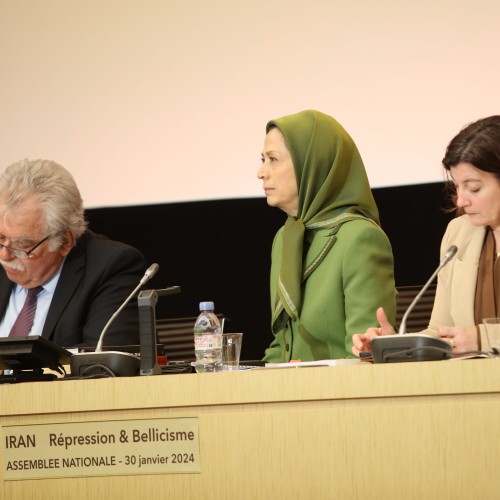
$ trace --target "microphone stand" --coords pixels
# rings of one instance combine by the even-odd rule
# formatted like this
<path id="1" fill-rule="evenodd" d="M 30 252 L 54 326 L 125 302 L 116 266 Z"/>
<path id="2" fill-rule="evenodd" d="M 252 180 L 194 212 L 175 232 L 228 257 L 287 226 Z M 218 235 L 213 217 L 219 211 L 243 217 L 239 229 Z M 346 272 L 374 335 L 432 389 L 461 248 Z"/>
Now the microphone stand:
<path id="1" fill-rule="evenodd" d="M 434 272 L 414 299 L 403 316 L 398 334 L 392 335 L 385 335 L 374 338 L 371 344 L 372 355 L 374 363 L 414 361 L 428 361 L 446 359 L 450 357 L 452 346 L 446 341 L 435 336 L 422 333 L 406 333 L 406 324 L 408 316 L 419 301 L 434 279 L 440 270 L 453 258 L 457 251 L 457 247 L 453 244 L 445 253 L 438 267 Z"/>
<path id="2" fill-rule="evenodd" d="M 115 319 L 137 292 L 141 288 L 156 274 L 159 268 L 159 264 L 153 263 L 146 271 L 139 283 L 117 310 L 111 317 L 101 332 L 100 337 L 94 352 L 82 352 L 71 355 L 70 362 L 71 374 L 79 376 L 105 375 L 114 376 L 134 376 L 139 373 L 140 365 L 140 360 L 135 354 L 119 351 L 103 351 L 102 348 L 105 335 L 109 327 Z"/>

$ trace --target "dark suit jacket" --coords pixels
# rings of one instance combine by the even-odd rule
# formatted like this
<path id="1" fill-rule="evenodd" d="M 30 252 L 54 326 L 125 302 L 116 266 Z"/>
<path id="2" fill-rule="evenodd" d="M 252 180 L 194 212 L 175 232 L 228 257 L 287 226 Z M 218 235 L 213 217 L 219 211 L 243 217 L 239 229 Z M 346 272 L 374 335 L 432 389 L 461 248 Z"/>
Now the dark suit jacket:
<path id="1" fill-rule="evenodd" d="M 103 329 L 108 321 L 138 284 L 146 269 L 146 263 L 142 254 L 135 248 L 93 233 L 87 230 L 78 240 L 76 245 L 67 256 L 51 303 L 43 330 L 42 336 L 63 347 L 72 347 L 80 345 L 95 346 Z M 139 334 L 137 301 L 133 298 L 127 306 L 116 318 L 105 335 L 103 345 L 139 345 Z M 5 314 L 13 284 L 0 268 L 0 317 Z"/>

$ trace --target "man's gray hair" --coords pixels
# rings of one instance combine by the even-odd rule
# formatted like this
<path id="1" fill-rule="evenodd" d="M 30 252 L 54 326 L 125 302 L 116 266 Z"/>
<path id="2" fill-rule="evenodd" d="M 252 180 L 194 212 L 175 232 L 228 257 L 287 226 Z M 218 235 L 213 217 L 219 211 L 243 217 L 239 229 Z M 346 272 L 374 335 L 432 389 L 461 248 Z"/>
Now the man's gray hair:
<path id="1" fill-rule="evenodd" d="M 20 206 L 29 198 L 37 199 L 45 214 L 45 231 L 47 235 L 60 235 L 51 242 L 60 246 L 62 233 L 68 229 L 72 232 L 75 241 L 82 235 L 86 228 L 82 198 L 73 177 L 64 167 L 50 160 L 29 160 L 25 159 L 11 165 L 4 170 L 0 177 L 0 190 L 1 210 L 5 213 Z"/>

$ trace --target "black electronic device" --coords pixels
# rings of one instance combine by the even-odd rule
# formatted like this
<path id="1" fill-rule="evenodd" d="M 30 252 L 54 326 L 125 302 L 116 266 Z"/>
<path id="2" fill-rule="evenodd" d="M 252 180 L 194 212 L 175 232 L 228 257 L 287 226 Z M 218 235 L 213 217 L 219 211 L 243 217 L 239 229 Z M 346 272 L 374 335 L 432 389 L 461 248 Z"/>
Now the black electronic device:
<path id="1" fill-rule="evenodd" d="M 179 286 L 173 286 L 165 289 L 155 290 L 145 290 L 140 292 L 138 298 L 139 321 L 140 341 L 140 375 L 157 375 L 162 373 L 161 369 L 157 361 L 157 340 L 155 307 L 159 296 L 180 293 L 181 289 Z"/>
<path id="2" fill-rule="evenodd" d="M 0 339 L 0 370 L 8 370 L 8 374 L 0 375 L 0 383 L 5 382 L 13 383 L 14 382 L 44 380 L 52 380 L 58 377 L 54 374 L 44 373 L 44 369 L 49 369 L 62 375 L 65 373 L 63 366 L 70 363 L 71 353 L 43 337 L 34 335 L 25 337 L 8 337 Z"/>
<path id="3" fill-rule="evenodd" d="M 374 363 L 408 362 L 409 361 L 432 361 L 449 359 L 451 352 L 451 347 L 449 343 L 442 339 L 431 335 L 420 333 L 410 333 L 401 335 L 399 334 L 377 337 L 372 340 L 371 351 Z M 380 342 L 381 338 L 384 341 Z"/>
<path id="4" fill-rule="evenodd" d="M 383 335 L 372 339 L 371 344 L 371 350 L 374 363 L 404 362 L 411 361 L 431 361 L 447 359 L 451 356 L 451 345 L 446 340 L 430 335 L 422 333 L 406 334 L 406 321 L 408 316 L 432 282 L 440 270 L 453 258 L 457 251 L 457 247 L 453 244 L 445 253 L 438 267 L 424 286 L 414 299 L 406 311 L 402 319 L 398 334 L 390 335 Z"/>

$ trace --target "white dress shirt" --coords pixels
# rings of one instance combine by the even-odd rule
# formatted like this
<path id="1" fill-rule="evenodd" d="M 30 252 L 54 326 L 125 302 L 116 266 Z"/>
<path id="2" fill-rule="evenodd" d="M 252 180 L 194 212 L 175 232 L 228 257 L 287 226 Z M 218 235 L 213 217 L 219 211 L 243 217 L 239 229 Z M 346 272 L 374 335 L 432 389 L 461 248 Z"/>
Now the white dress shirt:
<path id="1" fill-rule="evenodd" d="M 32 328 L 29 335 L 41 335 L 52 299 L 61 273 L 62 265 L 50 280 L 43 284 L 43 290 L 37 295 L 37 307 Z M 27 295 L 27 289 L 16 284 L 12 289 L 8 305 L 4 316 L 0 322 L 0 337 L 8 337 L 11 330 L 25 302 Z"/>

